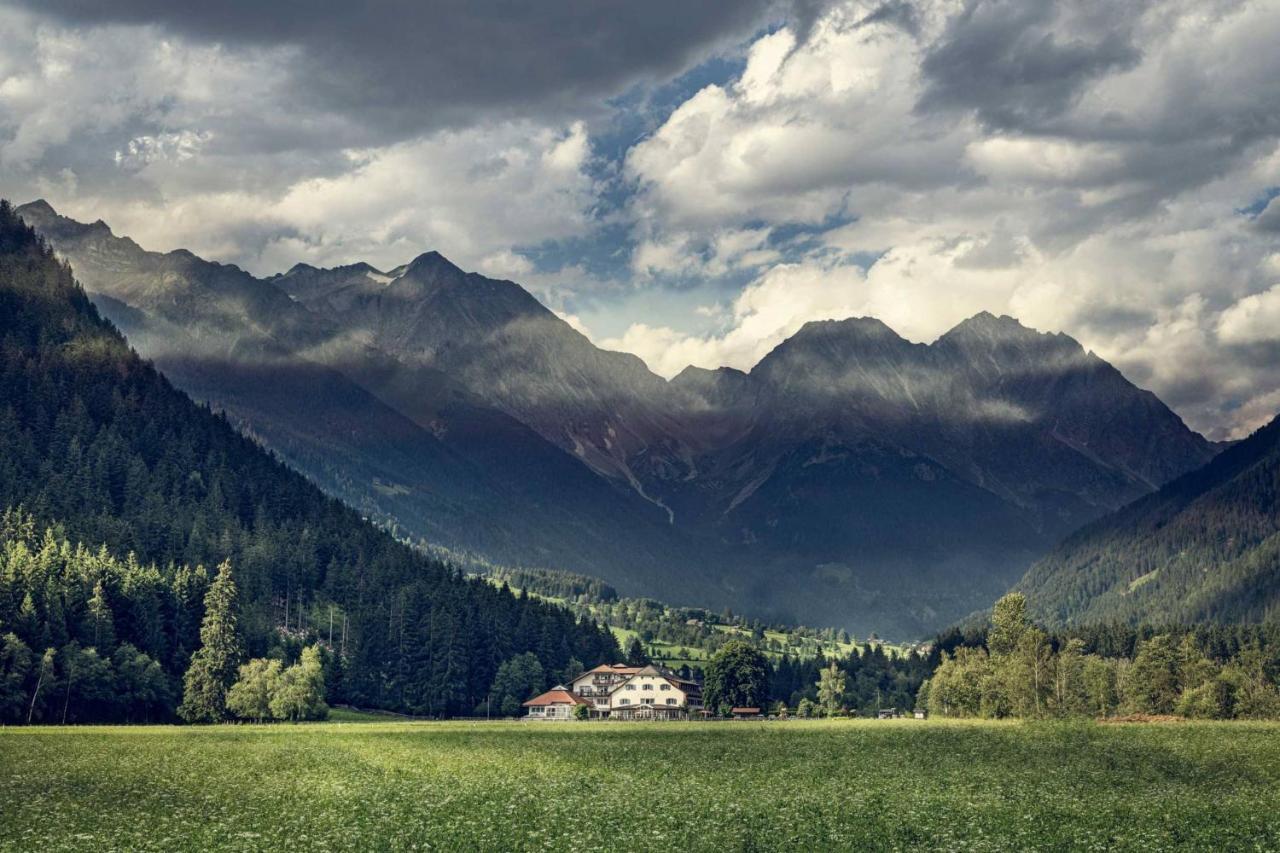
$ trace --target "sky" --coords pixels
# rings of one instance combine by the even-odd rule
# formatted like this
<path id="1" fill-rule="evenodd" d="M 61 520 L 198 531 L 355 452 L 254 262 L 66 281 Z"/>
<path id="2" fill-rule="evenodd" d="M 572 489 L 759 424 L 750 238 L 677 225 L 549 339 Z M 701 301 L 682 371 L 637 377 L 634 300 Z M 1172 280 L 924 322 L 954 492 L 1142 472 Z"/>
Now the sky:
<path id="1" fill-rule="evenodd" d="M 514 3 L 509 0 L 206 2 L 190 0 L 0 0 L 0 194 L 19 203 L 43 196 L 67 216 L 104 221 L 150 250 L 182 248 L 265 275 L 305 262 L 324 267 L 363 260 L 387 270 L 434 248 L 464 268 L 521 282 L 598 345 L 633 352 L 666 377 L 690 364 L 747 368 L 808 320 L 874 315 L 911 340 L 928 341 L 983 309 L 1074 336 L 1211 438 L 1241 437 L 1280 412 L 1280 3 L 1270 0 L 1018 0 L 843 2 L 764 0 Z"/>

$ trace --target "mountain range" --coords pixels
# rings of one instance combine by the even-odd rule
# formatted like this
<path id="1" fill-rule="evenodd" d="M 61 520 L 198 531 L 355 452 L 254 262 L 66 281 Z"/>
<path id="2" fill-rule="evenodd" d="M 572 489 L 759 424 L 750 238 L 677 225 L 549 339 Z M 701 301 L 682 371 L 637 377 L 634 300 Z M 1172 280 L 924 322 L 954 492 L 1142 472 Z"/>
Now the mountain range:
<path id="1" fill-rule="evenodd" d="M 601 350 L 516 283 L 465 272 L 434 251 L 387 272 L 362 263 L 325 270 L 303 264 L 266 279 L 185 252 L 151 253 L 101 223 L 79 224 L 38 201 L 17 210 L 71 265 L 100 310 L 180 387 L 213 406 L 326 490 L 407 537 L 502 563 L 557 567 L 602 577 L 627 595 L 658 595 L 675 603 L 739 609 L 790 622 L 828 624 L 901 637 L 928 632 L 989 603 L 1064 535 L 1208 463 L 1219 449 L 1191 430 L 1160 401 L 1068 336 L 1036 332 L 1009 318 L 979 313 L 930 344 L 911 343 L 874 318 L 810 322 L 747 371 L 691 367 L 667 382 L 632 355 Z"/>
<path id="2" fill-rule="evenodd" d="M 30 667 L 5 660 L 6 689 L 24 686 L 21 717 L 9 702 L 0 719 L 80 720 L 120 720 L 128 700 L 129 665 L 111 673 L 122 661 L 157 669 L 146 706 L 172 718 L 183 677 L 199 644 L 205 590 L 223 562 L 239 593 L 235 621 L 247 657 L 280 654 L 284 644 L 323 641 L 342 658 L 327 669 L 331 691 L 341 701 L 417 714 L 468 715 L 483 705 L 502 662 L 531 653 L 553 678 L 620 655 L 610 631 L 559 607 L 471 578 L 389 536 L 248 440 L 223 418 L 196 404 L 132 350 L 38 237 L 0 200 L 0 551 L 6 558 L 0 577 L 0 620 L 7 648 L 57 649 L 58 692 L 41 707 L 26 680 Z"/>

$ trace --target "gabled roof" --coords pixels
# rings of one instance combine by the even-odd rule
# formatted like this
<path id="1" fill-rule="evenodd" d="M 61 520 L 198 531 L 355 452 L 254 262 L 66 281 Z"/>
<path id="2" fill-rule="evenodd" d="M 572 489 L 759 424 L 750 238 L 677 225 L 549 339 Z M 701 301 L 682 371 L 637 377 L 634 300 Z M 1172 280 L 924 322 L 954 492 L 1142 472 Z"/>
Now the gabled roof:
<path id="1" fill-rule="evenodd" d="M 610 674 L 633 675 L 641 671 L 641 667 L 636 667 L 625 664 L 602 664 L 591 669 L 583 673 L 583 675 L 594 674 Z"/>
<path id="2" fill-rule="evenodd" d="M 576 705 L 589 705 L 590 703 L 574 695 L 562 686 L 557 687 L 543 693 L 523 703 L 523 707 L 547 706 L 563 704 Z"/>

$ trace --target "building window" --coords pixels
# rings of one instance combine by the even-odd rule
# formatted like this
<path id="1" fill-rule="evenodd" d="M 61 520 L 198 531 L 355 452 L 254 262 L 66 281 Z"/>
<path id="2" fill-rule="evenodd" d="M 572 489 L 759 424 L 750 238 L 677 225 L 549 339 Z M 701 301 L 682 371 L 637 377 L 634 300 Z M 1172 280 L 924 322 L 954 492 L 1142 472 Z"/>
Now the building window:
<path id="1" fill-rule="evenodd" d="M 620 705 L 628 705 L 630 704 L 630 700 L 626 698 L 622 698 L 621 700 L 620 698 Z"/>
<path id="2" fill-rule="evenodd" d="M 667 705 L 676 705 L 678 701 L 674 698 L 669 698 L 665 701 Z"/>
<path id="3" fill-rule="evenodd" d="M 669 691 L 671 688 L 669 684 L 663 683 L 665 684 L 660 685 L 660 690 L 665 691 Z"/>
<path id="4" fill-rule="evenodd" d="M 630 691 L 634 691 L 636 689 L 636 685 L 632 684 L 628 684 L 627 686 L 626 684 L 626 689 Z"/>
<path id="5" fill-rule="evenodd" d="M 652 684 L 651 683 L 648 683 L 644 684 L 642 689 L 647 691 L 651 691 L 654 689 Z"/>

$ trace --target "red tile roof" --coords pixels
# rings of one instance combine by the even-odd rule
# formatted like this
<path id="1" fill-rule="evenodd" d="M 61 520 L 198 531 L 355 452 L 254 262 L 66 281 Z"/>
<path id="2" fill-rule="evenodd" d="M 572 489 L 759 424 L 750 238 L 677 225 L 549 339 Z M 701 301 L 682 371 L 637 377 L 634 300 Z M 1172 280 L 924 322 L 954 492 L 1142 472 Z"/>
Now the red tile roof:
<path id="1" fill-rule="evenodd" d="M 761 709 L 757 707 L 734 707 L 730 710 L 732 714 L 760 714 Z"/>
<path id="2" fill-rule="evenodd" d="M 624 664 L 615 664 L 611 665 L 603 664 L 592 669 L 583 674 L 600 673 L 635 674 L 640 671 L 641 667 L 635 667 Z"/>
<path id="3" fill-rule="evenodd" d="M 591 704 L 566 690 L 550 690 L 521 704 L 523 707 L 548 706 L 561 704 L 584 705 Z"/>

